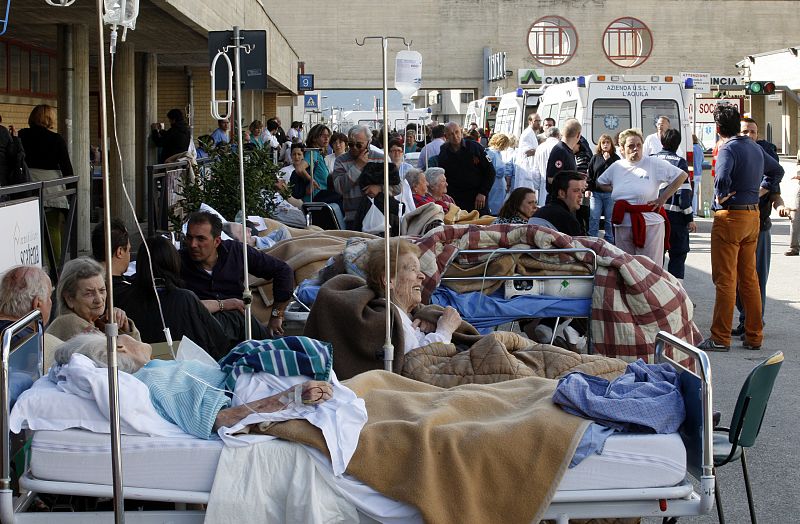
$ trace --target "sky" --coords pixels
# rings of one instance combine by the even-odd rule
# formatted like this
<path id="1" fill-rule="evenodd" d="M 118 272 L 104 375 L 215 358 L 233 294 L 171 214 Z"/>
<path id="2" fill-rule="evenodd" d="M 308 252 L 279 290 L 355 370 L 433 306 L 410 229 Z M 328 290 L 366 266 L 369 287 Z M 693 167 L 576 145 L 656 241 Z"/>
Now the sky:
<path id="1" fill-rule="evenodd" d="M 342 107 L 344 111 L 359 109 L 355 105 L 360 104 L 362 110 L 371 110 L 374 106 L 374 97 L 382 99 L 383 95 L 382 90 L 326 90 L 322 92 L 322 97 L 328 97 L 320 100 L 320 106 L 324 109 L 331 107 Z M 401 94 L 396 90 L 390 88 L 389 93 L 389 110 L 402 110 Z"/>

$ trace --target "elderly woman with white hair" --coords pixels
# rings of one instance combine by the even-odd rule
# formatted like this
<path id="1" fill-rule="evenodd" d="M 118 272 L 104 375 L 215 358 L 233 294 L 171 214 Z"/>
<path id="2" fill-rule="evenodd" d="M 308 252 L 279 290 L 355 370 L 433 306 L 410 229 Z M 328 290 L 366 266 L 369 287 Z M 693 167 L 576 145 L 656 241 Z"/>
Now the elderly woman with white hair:
<path id="1" fill-rule="evenodd" d="M 428 193 L 430 200 L 440 205 L 446 214 L 448 212 L 451 204 L 455 205 L 454 199 L 446 193 L 448 185 L 444 169 L 439 167 L 430 167 L 425 172 L 425 176 L 427 180 L 428 188 Z"/>
<path id="2" fill-rule="evenodd" d="M 57 316 L 47 328 L 47 332 L 62 340 L 67 340 L 78 334 L 93 331 L 101 333 L 105 326 L 106 302 L 107 293 L 103 266 L 93 259 L 86 257 L 80 257 L 69 261 L 64 265 L 56 292 Z M 114 315 L 120 333 L 129 335 L 140 341 L 140 332 L 122 309 L 114 307 Z"/>
<path id="3" fill-rule="evenodd" d="M 321 381 L 308 381 L 277 394 L 234 407 L 225 389 L 227 374 L 218 367 L 191 360 L 151 360 L 152 347 L 125 334 L 117 338 L 117 354 L 118 370 L 132 375 L 148 387 L 154 408 L 165 419 L 177 425 L 184 431 L 199 438 L 210 439 L 217 429 L 234 425 L 252 413 L 271 413 L 285 409 L 298 400 L 305 404 L 318 404 L 331 398 L 333 390 L 330 383 Z M 107 338 L 99 333 L 86 333 L 75 336 L 56 349 L 55 362 L 59 365 L 69 364 L 73 354 L 81 354 L 88 358 L 98 367 L 107 367 Z"/>

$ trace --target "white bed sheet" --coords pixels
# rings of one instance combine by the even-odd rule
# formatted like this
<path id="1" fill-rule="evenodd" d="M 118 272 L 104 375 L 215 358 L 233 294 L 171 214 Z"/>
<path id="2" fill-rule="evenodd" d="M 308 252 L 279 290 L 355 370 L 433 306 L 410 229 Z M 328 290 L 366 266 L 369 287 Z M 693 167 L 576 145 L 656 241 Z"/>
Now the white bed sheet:
<path id="1" fill-rule="evenodd" d="M 665 435 L 617 434 L 607 440 L 601 455 L 591 455 L 576 467 L 568 470 L 559 486 L 559 490 L 573 490 L 660 487 L 672 486 L 682 481 L 686 473 L 686 451 L 678 434 Z M 213 484 L 216 468 L 223 445 L 221 441 L 210 441 L 193 438 L 172 438 L 123 435 L 122 440 L 123 472 L 126 486 L 209 492 Z M 61 431 L 39 431 L 35 433 L 32 448 L 31 470 L 36 479 L 98 484 L 111 484 L 110 447 L 110 436 L 77 429 Z"/>

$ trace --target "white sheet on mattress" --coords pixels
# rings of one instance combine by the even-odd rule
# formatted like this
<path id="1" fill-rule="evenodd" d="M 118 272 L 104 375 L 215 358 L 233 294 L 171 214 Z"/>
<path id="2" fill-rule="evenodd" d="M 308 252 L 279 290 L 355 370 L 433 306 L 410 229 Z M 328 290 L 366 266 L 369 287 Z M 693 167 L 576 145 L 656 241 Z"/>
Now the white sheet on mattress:
<path id="1" fill-rule="evenodd" d="M 559 486 L 560 491 L 598 489 L 661 487 L 676 485 L 684 479 L 686 470 L 686 452 L 678 434 L 662 435 L 614 435 L 607 440 L 602 454 L 590 456 L 576 467 L 568 470 Z M 190 438 L 189 439 L 133 436 L 123 436 L 123 472 L 126 486 L 210 492 L 212 487 L 223 443 Z M 36 478 L 44 480 L 100 484 L 111 484 L 110 440 L 108 435 L 92 433 L 84 430 L 36 431 L 32 447 L 31 471 Z M 305 482 L 334 481 L 330 463 L 317 460 L 318 478 Z M 382 512 L 390 510 L 396 513 L 398 508 L 359 507 L 379 520 Z M 257 446 L 287 446 L 285 442 L 277 440 L 261 443 Z M 368 498 L 363 494 L 348 499 L 358 506 Z M 341 485 L 337 491 L 353 491 L 353 485 Z M 283 455 L 277 451 L 269 456 L 279 457 Z M 374 490 L 362 485 L 366 493 Z M 349 482 L 359 483 L 353 479 L 345 478 Z M 304 453 L 312 453 L 303 447 Z"/>
<path id="2" fill-rule="evenodd" d="M 599 489 L 664 487 L 676 485 L 684 479 L 686 472 L 686 453 L 684 445 L 678 434 L 615 434 L 608 438 L 600 455 L 592 454 L 574 468 L 568 469 L 559 486 L 560 491 Z"/>

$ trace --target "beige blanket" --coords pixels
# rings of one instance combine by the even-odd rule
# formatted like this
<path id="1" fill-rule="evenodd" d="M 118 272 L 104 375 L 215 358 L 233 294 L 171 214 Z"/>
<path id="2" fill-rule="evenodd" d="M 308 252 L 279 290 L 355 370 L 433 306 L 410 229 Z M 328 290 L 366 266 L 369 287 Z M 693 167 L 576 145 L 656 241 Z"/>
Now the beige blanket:
<path id="1" fill-rule="evenodd" d="M 387 496 L 415 505 L 428 523 L 485 523 L 498 522 L 527 524 L 538 521 L 552 498 L 588 422 L 565 413 L 552 403 L 551 397 L 556 384 L 554 380 L 532 377 L 489 385 L 470 384 L 446 390 L 381 371 L 371 371 L 344 382 L 366 403 L 369 419 L 361 433 L 358 447 L 346 471 Z M 267 433 L 289 440 L 308 444 L 327 453 L 320 430 L 306 422 L 294 420 L 273 425 Z"/>
<path id="2" fill-rule="evenodd" d="M 498 331 L 482 337 L 466 351 L 458 352 L 454 344 L 435 343 L 413 350 L 405 355 L 402 372 L 403 376 L 440 387 L 448 388 L 467 383 L 486 384 L 533 376 L 557 379 L 571 372 L 578 371 L 612 380 L 624 372 L 627 363 L 619 359 L 596 355 L 581 355 L 555 346 L 536 343 L 514 333 Z"/>

